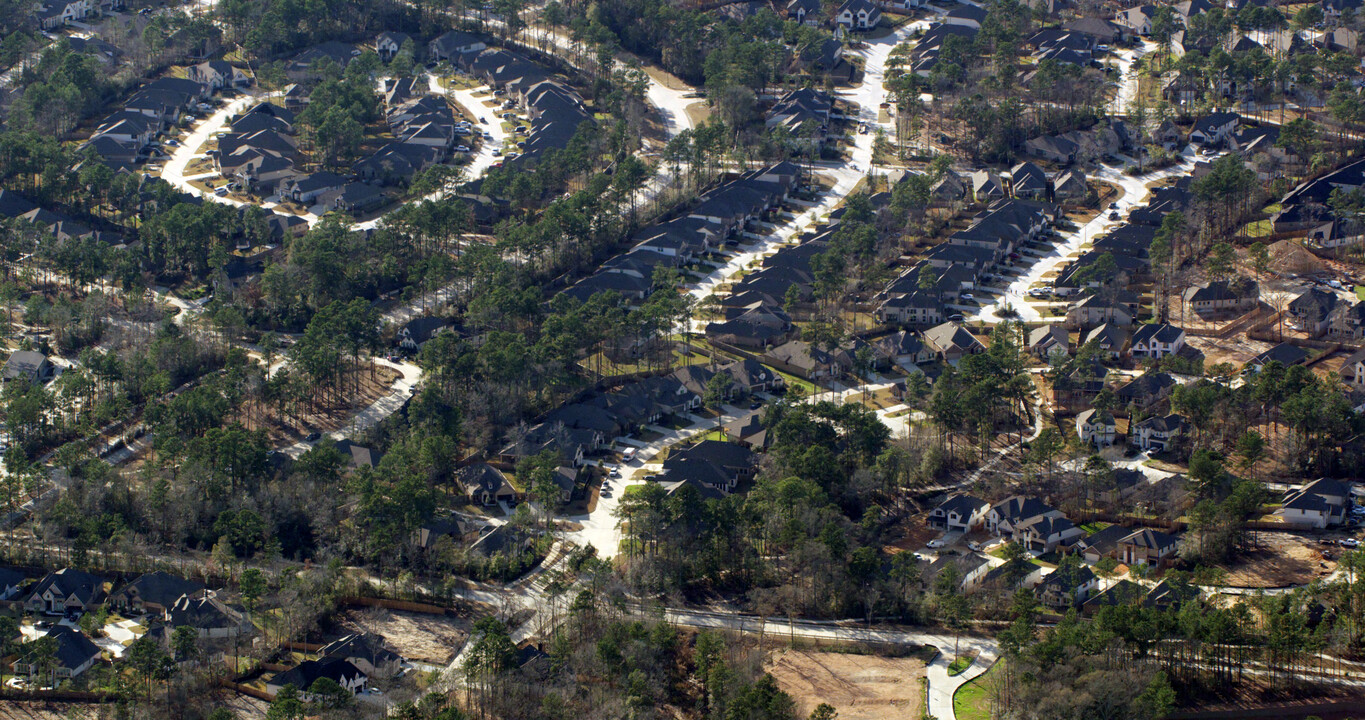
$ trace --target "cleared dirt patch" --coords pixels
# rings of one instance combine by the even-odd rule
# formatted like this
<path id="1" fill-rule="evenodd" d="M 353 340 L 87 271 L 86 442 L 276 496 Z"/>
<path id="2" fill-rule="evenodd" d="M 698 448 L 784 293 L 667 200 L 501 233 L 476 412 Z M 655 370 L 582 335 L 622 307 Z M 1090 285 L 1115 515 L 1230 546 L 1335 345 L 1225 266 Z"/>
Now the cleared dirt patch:
<path id="1" fill-rule="evenodd" d="M 1254 551 L 1244 554 L 1227 567 L 1226 585 L 1233 587 L 1256 588 L 1269 588 L 1305 584 L 1317 577 L 1330 573 L 1336 566 L 1333 561 L 1323 561 L 1318 547 L 1309 539 L 1292 533 L 1274 532 L 1257 532 L 1255 537 L 1260 546 Z M 1340 549 L 1332 546 L 1333 552 Z"/>
<path id="2" fill-rule="evenodd" d="M 820 702 L 828 703 L 837 709 L 840 720 L 890 720 L 915 716 L 921 702 L 922 692 L 919 680 L 924 674 L 924 665 L 918 658 L 886 658 L 866 655 L 786 650 L 774 653 L 765 669 L 776 679 L 780 687 L 795 699 L 799 716 L 806 717 Z"/>
<path id="3" fill-rule="evenodd" d="M 0 717 L 9 720 L 84 720 L 99 717 L 102 706 L 98 704 L 14 701 L 6 700 L 0 702 Z M 114 706 L 104 706 L 107 711 Z"/>
<path id="4" fill-rule="evenodd" d="M 353 630 L 377 633 L 383 637 L 386 644 L 405 658 L 436 664 L 447 664 L 463 646 L 469 636 L 470 622 L 462 618 L 413 613 L 376 608 L 346 610 L 340 624 Z"/>

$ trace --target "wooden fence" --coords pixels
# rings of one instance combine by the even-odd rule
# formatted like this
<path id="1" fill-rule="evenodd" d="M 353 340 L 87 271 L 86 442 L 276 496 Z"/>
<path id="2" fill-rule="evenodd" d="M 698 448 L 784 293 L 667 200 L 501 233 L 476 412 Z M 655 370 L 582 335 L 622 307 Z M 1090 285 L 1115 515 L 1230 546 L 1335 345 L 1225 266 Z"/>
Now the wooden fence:
<path id="1" fill-rule="evenodd" d="M 341 604 L 345 605 L 382 608 L 401 611 L 445 616 L 451 612 L 448 608 L 430 604 L 381 598 L 358 596 L 341 598 Z"/>
<path id="2" fill-rule="evenodd" d="M 86 703 L 104 703 L 113 702 L 118 699 L 117 694 L 66 690 L 44 690 L 26 691 L 13 689 L 6 687 L 0 687 L 0 699 L 7 700 L 41 702 Z"/>
<path id="3" fill-rule="evenodd" d="M 233 682 L 226 679 L 222 679 L 218 681 L 221 686 L 245 695 L 268 702 L 274 702 L 275 696 L 266 691 L 255 688 L 245 684 Z"/>

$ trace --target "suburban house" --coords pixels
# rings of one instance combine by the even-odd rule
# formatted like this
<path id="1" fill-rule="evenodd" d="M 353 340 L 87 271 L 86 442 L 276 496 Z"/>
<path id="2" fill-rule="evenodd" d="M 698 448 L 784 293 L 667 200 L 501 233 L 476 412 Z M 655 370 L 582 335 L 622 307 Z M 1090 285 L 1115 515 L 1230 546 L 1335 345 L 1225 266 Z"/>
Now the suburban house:
<path id="1" fill-rule="evenodd" d="M 1091 592 L 1098 587 L 1099 579 L 1089 567 L 1083 565 L 1077 566 L 1063 565 L 1045 577 L 1035 589 L 1035 594 L 1041 604 L 1055 611 L 1063 612 L 1081 605 L 1089 598 Z"/>
<path id="2" fill-rule="evenodd" d="M 798 23 L 814 27 L 819 25 L 817 18 L 821 9 L 821 3 L 817 0 L 789 0 L 785 7 L 785 13 L 788 18 Z"/>
<path id="3" fill-rule="evenodd" d="M 1170 395 L 1178 383 L 1171 374 L 1153 369 L 1149 369 L 1140 376 L 1119 387 L 1116 393 L 1124 406 L 1131 406 L 1141 410 L 1150 408 Z"/>
<path id="4" fill-rule="evenodd" d="M 1132 533 L 1131 529 L 1115 524 L 1106 527 L 1086 537 L 1073 545 L 1073 550 L 1080 553 L 1086 561 L 1096 563 L 1106 557 L 1115 557 L 1117 542 Z"/>
<path id="5" fill-rule="evenodd" d="M 1013 540 L 1031 552 L 1048 553 L 1062 546 L 1070 545 L 1074 540 L 1084 537 L 1084 531 L 1074 525 L 1068 518 L 1061 516 L 1040 515 L 1019 522 L 1014 528 L 1012 535 Z"/>
<path id="6" fill-rule="evenodd" d="M 1189 139 L 1191 143 L 1207 147 L 1214 147 L 1224 144 L 1235 130 L 1240 119 L 1238 113 L 1226 112 L 1214 112 L 1196 120 L 1190 132 Z"/>
<path id="7" fill-rule="evenodd" d="M 452 324 L 448 319 L 436 316 L 420 316 L 409 321 L 397 331 L 395 338 L 397 345 L 401 348 L 415 353 L 427 342 L 437 335 L 450 330 Z"/>
<path id="8" fill-rule="evenodd" d="M 43 636 L 53 639 L 56 645 L 55 652 L 51 658 L 51 678 L 36 678 L 43 671 L 42 664 L 30 651 L 32 640 L 18 648 L 18 658 L 13 665 L 16 674 L 27 675 L 36 682 L 45 684 L 50 681 L 77 677 L 94 665 L 101 658 L 102 650 L 79 630 L 65 625 L 56 625 Z M 53 687 L 58 683 L 52 682 Z"/>
<path id="9" fill-rule="evenodd" d="M 86 611 L 96 603 L 103 595 L 103 580 L 96 576 L 69 567 L 58 571 L 49 573 L 34 586 L 28 599 L 25 604 L 25 609 L 30 612 L 57 615 Z"/>
<path id="10" fill-rule="evenodd" d="M 923 336 L 926 345 L 934 351 L 941 361 L 955 365 L 963 357 L 985 352 L 986 348 L 977 338 L 956 322 L 946 322 L 924 331 Z"/>
<path id="11" fill-rule="evenodd" d="M 956 590 L 969 593 L 979 587 L 990 569 L 989 561 L 979 553 L 972 552 L 963 555 L 949 554 L 940 555 L 922 569 L 921 580 L 925 587 L 932 587 L 942 573 L 951 566 L 958 579 Z"/>
<path id="12" fill-rule="evenodd" d="M 1141 421 L 1136 424 L 1130 434 L 1135 445 L 1140 449 L 1151 452 L 1165 452 L 1171 449 L 1188 425 L 1185 419 L 1177 414 L 1151 416 Z"/>
<path id="13" fill-rule="evenodd" d="M 1082 442 L 1098 447 L 1108 447 L 1114 443 L 1117 435 L 1117 427 L 1113 416 L 1107 411 L 1091 408 L 1078 414 L 1075 421 L 1078 434 Z"/>
<path id="14" fill-rule="evenodd" d="M 1133 357 L 1137 357 L 1157 359 L 1178 353 L 1185 345 L 1185 331 L 1181 328 L 1165 323 L 1159 324 L 1145 324 L 1141 326 L 1132 334 L 1131 353 Z"/>
<path id="15" fill-rule="evenodd" d="M 1321 529 L 1343 523 L 1347 516 L 1347 508 L 1351 504 L 1349 487 L 1339 481 L 1327 478 L 1321 478 L 1287 493 L 1281 508 L 1275 512 L 1281 516 L 1286 524 Z"/>
<path id="16" fill-rule="evenodd" d="M 997 176 L 993 173 L 985 171 L 974 171 L 971 175 L 973 196 L 979 203 L 1005 197 L 1005 192 Z"/>
<path id="17" fill-rule="evenodd" d="M 1027 161 L 1018 164 L 1013 167 L 1010 174 L 1011 184 L 1011 190 L 1014 197 L 1033 200 L 1045 199 L 1048 193 L 1048 181 L 1047 174 L 1036 164 Z"/>
<path id="18" fill-rule="evenodd" d="M 344 659 L 307 660 L 288 671 L 277 673 L 266 684 L 267 691 L 276 695 L 288 684 L 299 690 L 299 698 L 311 701 L 312 697 L 307 691 L 320 679 L 329 679 L 354 694 L 364 691 L 368 680 L 366 674 Z"/>
<path id="19" fill-rule="evenodd" d="M 991 507 L 986 501 L 964 494 L 954 494 L 934 509 L 929 515 L 927 521 L 930 525 L 952 531 L 968 532 L 983 525 Z"/>
<path id="20" fill-rule="evenodd" d="M 1310 353 L 1303 348 L 1288 342 L 1282 342 L 1260 353 L 1247 362 L 1247 366 L 1259 370 L 1271 362 L 1277 362 L 1286 367 L 1304 363 L 1309 359 Z"/>
<path id="21" fill-rule="evenodd" d="M 1288 310 L 1291 327 L 1307 332 L 1314 338 L 1326 333 L 1331 324 L 1332 313 L 1339 303 L 1339 297 L 1334 293 L 1324 291 L 1314 287 L 1301 294 L 1289 303 Z"/>
<path id="22" fill-rule="evenodd" d="M 1083 171 L 1076 169 L 1069 169 L 1058 174 L 1053 181 L 1053 199 L 1058 202 L 1069 201 L 1081 201 L 1086 200 L 1090 197 L 1091 191 Z"/>
<path id="23" fill-rule="evenodd" d="M 23 584 L 26 580 L 26 576 L 21 572 L 8 568 L 0 568 L 0 601 L 12 599 L 18 594 Z"/>
<path id="24" fill-rule="evenodd" d="M 517 492 L 500 470 L 486 463 L 477 463 L 460 468 L 455 474 L 471 502 L 485 506 L 497 506 L 500 502 L 511 504 L 516 502 Z"/>
<path id="25" fill-rule="evenodd" d="M 881 19 L 882 15 L 880 8 L 870 0 L 846 0 L 835 12 L 833 21 L 849 30 L 868 30 L 877 26 Z"/>
<path id="26" fill-rule="evenodd" d="M 400 50 L 405 42 L 411 39 L 407 33 L 392 31 L 386 31 L 378 35 L 375 42 L 376 52 L 384 62 L 389 62 Z"/>
<path id="27" fill-rule="evenodd" d="M 1053 324 L 1033 329 L 1029 332 L 1027 346 L 1029 351 L 1046 361 L 1053 356 L 1065 356 L 1069 354 L 1069 335 L 1065 328 L 1059 325 Z"/>
<path id="28" fill-rule="evenodd" d="M 1156 7 L 1152 5 L 1142 5 L 1122 10 L 1116 15 L 1114 20 L 1116 24 L 1127 28 L 1137 35 L 1146 36 L 1150 34 L 1152 20 L 1156 13 Z"/>
<path id="29" fill-rule="evenodd" d="M 1105 323 L 1087 332 L 1082 341 L 1081 346 L 1092 345 L 1103 353 L 1111 360 L 1118 360 L 1127 354 L 1130 338 L 1127 330 L 1112 323 Z"/>
<path id="30" fill-rule="evenodd" d="M 90 0 L 49 0 L 45 2 L 34 2 L 33 7 L 33 14 L 41 30 L 52 31 L 67 24 L 86 20 L 92 8 Z"/>
<path id="31" fill-rule="evenodd" d="M 1082 614 L 1088 617 L 1094 615 L 1105 607 L 1134 605 L 1143 600 L 1147 592 L 1147 588 L 1129 580 L 1123 579 L 1103 591 L 1094 594 L 1082 605 Z"/>
<path id="32" fill-rule="evenodd" d="M 415 534 L 415 543 L 425 550 L 433 549 L 441 538 L 450 538 L 452 543 L 457 546 L 467 546 L 476 541 L 489 527 L 485 520 L 453 513 L 448 516 L 431 520 L 419 527 Z"/>
<path id="33" fill-rule="evenodd" d="M 22 380 L 31 384 L 38 384 L 51 379 L 55 372 L 55 368 L 45 355 L 37 351 L 16 350 L 8 357 L 3 370 L 3 382 L 9 382 L 16 380 Z"/>
<path id="34" fill-rule="evenodd" d="M 200 638 L 228 638 L 251 634 L 254 628 L 243 612 L 227 605 L 211 593 L 201 592 L 191 595 L 185 595 L 178 599 L 169 611 L 167 624 L 171 627 L 192 627 Z"/>
<path id="35" fill-rule="evenodd" d="M 1214 281 L 1202 286 L 1198 285 L 1188 288 L 1183 295 L 1186 305 L 1198 315 L 1210 315 L 1226 313 L 1242 313 L 1256 308 L 1259 303 L 1259 287 L 1257 283 L 1248 279 L 1242 279 L 1234 284 L 1224 281 Z"/>
<path id="36" fill-rule="evenodd" d="M 730 494 L 737 489 L 740 482 L 751 477 L 757 469 L 759 458 L 757 454 L 740 444 L 713 440 L 707 440 L 691 447 L 672 452 L 662 465 L 662 482 L 675 483 L 670 489 L 671 493 L 686 483 L 699 489 L 703 496 L 720 498 Z"/>
<path id="37" fill-rule="evenodd" d="M 979 30 L 986 17 L 986 12 L 984 8 L 972 5 L 958 4 L 944 14 L 942 22 L 949 25 L 957 25 Z"/>
<path id="38" fill-rule="evenodd" d="M 455 30 L 451 30 L 428 42 L 428 60 L 434 62 L 453 59 L 459 56 L 478 52 L 487 49 L 487 44 L 475 35 Z"/>
<path id="39" fill-rule="evenodd" d="M 384 647 L 383 637 L 373 633 L 351 633 L 326 644 L 318 652 L 323 658 L 345 660 L 370 677 L 385 677 L 394 675 L 400 670 L 403 659 L 400 655 Z"/>
<path id="40" fill-rule="evenodd" d="M 1155 567 L 1168 557 L 1173 556 L 1178 549 L 1179 537 L 1147 528 L 1143 528 L 1132 533 L 1116 542 L 1116 556 L 1119 562 L 1131 566 L 1143 564 Z"/>
<path id="41" fill-rule="evenodd" d="M 986 516 L 986 526 L 989 531 L 1001 536 L 1012 535 L 1017 525 L 1037 517 L 1062 517 L 1062 512 L 1050 507 L 1037 498 L 1022 496 L 1013 496 L 993 506 Z"/>
<path id="42" fill-rule="evenodd" d="M 165 615 L 181 596 L 202 593 L 206 589 L 203 584 L 161 571 L 157 571 L 150 573 L 145 573 L 109 596 L 108 604 L 121 612 L 145 613 Z"/>
<path id="43" fill-rule="evenodd" d="M 1355 390 L 1365 390 L 1365 348 L 1348 356 L 1339 370 L 1343 383 Z"/>
<path id="44" fill-rule="evenodd" d="M 1119 326 L 1129 326 L 1133 324 L 1134 314 L 1128 307 L 1097 294 L 1087 296 L 1069 305 L 1066 314 L 1066 327 L 1074 329 L 1085 330 L 1107 323 Z"/>
<path id="45" fill-rule="evenodd" d="M 190 80 L 207 86 L 216 90 L 227 88 L 237 88 L 249 86 L 252 82 L 251 75 L 227 62 L 220 60 L 211 60 L 189 67 L 185 76 Z"/>

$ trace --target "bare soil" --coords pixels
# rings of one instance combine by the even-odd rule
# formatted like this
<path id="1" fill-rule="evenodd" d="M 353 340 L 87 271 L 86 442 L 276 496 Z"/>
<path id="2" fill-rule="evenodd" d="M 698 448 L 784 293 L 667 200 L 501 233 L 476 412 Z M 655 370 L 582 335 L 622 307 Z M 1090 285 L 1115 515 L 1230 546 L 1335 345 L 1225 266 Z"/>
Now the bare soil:
<path id="1" fill-rule="evenodd" d="M 776 680 L 779 686 L 795 700 L 799 716 L 805 717 L 822 701 L 835 707 L 841 720 L 897 720 L 915 715 L 923 696 L 918 679 L 924 674 L 924 663 L 918 658 L 885 658 L 876 656 L 794 650 L 775 651 L 765 668 Z"/>
<path id="2" fill-rule="evenodd" d="M 265 717 L 269 708 L 269 703 L 259 699 L 235 692 L 225 690 L 214 694 L 216 705 L 227 708 L 232 712 L 234 717 L 240 720 L 259 720 Z"/>
<path id="3" fill-rule="evenodd" d="M 93 703 L 78 703 L 0 700 L 0 717 L 9 720 L 90 720 L 99 717 L 102 705 Z"/>
<path id="4" fill-rule="evenodd" d="M 377 633 L 384 638 L 386 645 L 405 658 L 436 664 L 446 664 L 457 654 L 469 637 L 470 621 L 463 618 L 404 612 L 380 608 L 348 609 L 341 618 L 341 624 L 357 631 Z"/>
<path id="5" fill-rule="evenodd" d="M 1335 562 L 1326 561 L 1327 568 L 1320 567 L 1321 560 L 1318 548 L 1311 539 L 1293 533 L 1275 532 L 1258 532 L 1255 536 L 1261 547 L 1240 557 L 1226 568 L 1228 573 L 1226 584 L 1233 587 L 1258 588 L 1269 588 L 1305 584 L 1334 570 Z"/>

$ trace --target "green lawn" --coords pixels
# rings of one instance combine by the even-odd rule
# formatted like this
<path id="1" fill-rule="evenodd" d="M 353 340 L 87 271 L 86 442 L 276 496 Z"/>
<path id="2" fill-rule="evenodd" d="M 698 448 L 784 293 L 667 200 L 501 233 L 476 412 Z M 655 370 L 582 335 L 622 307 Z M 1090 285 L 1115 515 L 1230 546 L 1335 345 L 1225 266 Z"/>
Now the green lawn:
<path id="1" fill-rule="evenodd" d="M 959 675 L 971 666 L 973 660 L 971 657 L 959 656 L 950 663 L 947 673 L 951 676 Z"/>
<path id="2" fill-rule="evenodd" d="M 1357 296 L 1360 300 L 1365 301 L 1365 286 L 1355 286 L 1355 292 Z"/>
<path id="3" fill-rule="evenodd" d="M 992 720 L 992 703 L 986 680 L 996 674 L 1001 664 L 998 663 L 984 674 L 967 683 L 957 690 L 953 698 L 954 714 L 958 720 Z"/>

